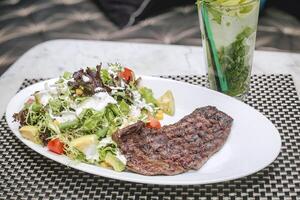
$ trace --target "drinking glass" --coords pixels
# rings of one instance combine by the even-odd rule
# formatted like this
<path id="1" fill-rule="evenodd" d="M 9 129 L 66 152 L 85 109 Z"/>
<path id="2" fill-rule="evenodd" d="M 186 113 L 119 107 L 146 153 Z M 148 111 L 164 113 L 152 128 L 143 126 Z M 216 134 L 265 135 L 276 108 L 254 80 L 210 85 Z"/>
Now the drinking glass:
<path id="1" fill-rule="evenodd" d="M 200 24 L 201 34 L 205 57 L 205 62 L 208 69 L 208 79 L 211 89 L 217 90 L 228 95 L 242 99 L 245 97 L 249 89 L 251 70 L 256 37 L 257 25 L 259 10 L 259 0 L 201 0 L 197 1 Z"/>

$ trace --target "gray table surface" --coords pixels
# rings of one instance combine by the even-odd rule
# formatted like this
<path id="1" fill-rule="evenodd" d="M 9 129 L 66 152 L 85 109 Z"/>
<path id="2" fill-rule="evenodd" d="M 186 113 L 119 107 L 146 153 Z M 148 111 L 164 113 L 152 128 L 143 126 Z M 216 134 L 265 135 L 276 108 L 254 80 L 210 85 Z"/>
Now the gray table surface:
<path id="1" fill-rule="evenodd" d="M 29 50 L 14 63 L 0 78 L 0 90 L 2 94 L 0 100 L 0 116 L 5 112 L 6 106 L 10 99 L 16 92 L 25 78 L 47 78 L 56 77 L 64 71 L 75 71 L 82 67 L 94 66 L 102 62 L 118 62 L 131 67 L 137 74 L 150 75 L 201 75 L 206 74 L 206 69 L 203 60 L 203 51 L 202 47 L 188 46 L 166 45 L 135 43 L 111 42 L 79 40 L 52 40 L 38 45 Z M 299 94 L 300 82 L 300 54 L 292 53 L 260 51 L 255 51 L 253 67 L 253 74 L 292 74 Z"/>

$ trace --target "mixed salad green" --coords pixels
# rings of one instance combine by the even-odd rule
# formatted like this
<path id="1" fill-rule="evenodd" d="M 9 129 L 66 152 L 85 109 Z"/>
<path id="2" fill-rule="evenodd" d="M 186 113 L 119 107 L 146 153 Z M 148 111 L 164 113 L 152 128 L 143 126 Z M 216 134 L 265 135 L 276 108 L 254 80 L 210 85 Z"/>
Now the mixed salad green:
<path id="1" fill-rule="evenodd" d="M 66 72 L 53 84 L 45 83 L 45 89 L 41 91 L 37 91 L 31 95 L 20 112 L 14 114 L 14 119 L 20 123 L 20 132 L 24 138 L 41 145 L 47 146 L 50 151 L 59 154 L 64 154 L 73 159 L 79 161 L 112 168 L 117 171 L 124 171 L 126 164 L 126 159 L 119 150 L 116 143 L 111 139 L 111 135 L 117 130 L 140 120 L 145 122 L 151 128 L 160 128 L 160 121 L 165 113 L 169 115 L 174 115 L 174 101 L 172 93 L 168 91 L 161 97 L 156 100 L 151 89 L 146 87 L 140 86 L 140 78 L 135 78 L 134 71 L 119 64 L 108 64 L 107 68 L 102 68 L 100 64 L 94 68 L 85 68 L 73 73 Z"/>

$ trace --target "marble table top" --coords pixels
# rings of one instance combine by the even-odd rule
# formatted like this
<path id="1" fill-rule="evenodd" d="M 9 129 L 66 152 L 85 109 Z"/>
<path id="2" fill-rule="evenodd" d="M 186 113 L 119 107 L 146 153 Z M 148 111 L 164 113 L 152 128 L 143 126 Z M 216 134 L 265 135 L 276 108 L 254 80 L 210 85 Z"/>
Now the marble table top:
<path id="1" fill-rule="evenodd" d="M 78 40 L 52 40 L 38 45 L 29 50 L 14 63 L 0 78 L 0 89 L 1 93 L 0 104 L 0 115 L 2 116 L 10 99 L 16 92 L 25 78 L 49 78 L 56 77 L 64 71 L 74 71 L 82 67 L 94 66 L 100 63 L 114 62 L 118 62 L 131 67 L 137 74 L 150 75 L 202 75 L 206 73 L 206 70 L 203 59 L 203 51 L 202 47 L 188 46 L 166 45 L 152 44 L 113 42 Z M 252 74 L 292 74 L 297 87 L 298 95 L 300 90 L 300 54 L 279 52 L 255 51 Z"/>

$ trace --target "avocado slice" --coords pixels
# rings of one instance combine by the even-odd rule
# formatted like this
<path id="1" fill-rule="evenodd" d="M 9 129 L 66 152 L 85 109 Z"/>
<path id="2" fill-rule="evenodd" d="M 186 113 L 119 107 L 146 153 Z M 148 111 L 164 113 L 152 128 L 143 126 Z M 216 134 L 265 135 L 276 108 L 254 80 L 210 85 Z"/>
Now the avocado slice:
<path id="1" fill-rule="evenodd" d="M 22 136 L 27 139 L 35 143 L 40 144 L 41 142 L 39 138 L 39 131 L 37 127 L 29 125 L 28 125 L 21 127 L 19 130 Z"/>
<path id="2" fill-rule="evenodd" d="M 159 98 L 158 99 L 158 104 L 162 111 L 167 114 L 171 116 L 173 116 L 175 113 L 175 102 L 174 97 L 171 91 L 169 90 L 168 90 Z"/>
<path id="3" fill-rule="evenodd" d="M 104 160 L 106 163 L 113 167 L 114 170 L 120 172 L 124 170 L 125 170 L 125 165 L 114 155 L 110 152 L 107 152 L 107 153 Z"/>
<path id="4" fill-rule="evenodd" d="M 97 144 L 98 140 L 96 135 L 94 134 L 90 135 L 86 135 L 75 139 L 71 141 L 70 146 L 72 146 L 76 148 L 82 152 L 84 152 L 84 151 L 89 145 L 93 144 Z"/>

